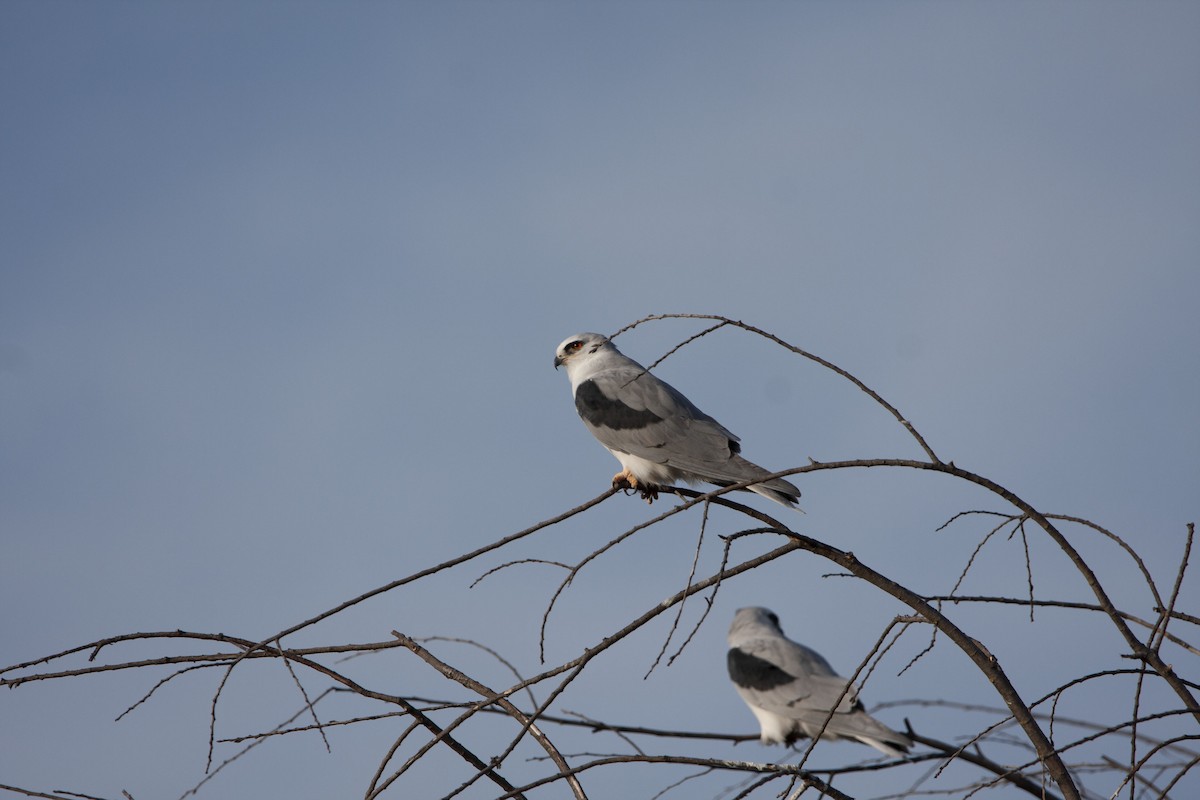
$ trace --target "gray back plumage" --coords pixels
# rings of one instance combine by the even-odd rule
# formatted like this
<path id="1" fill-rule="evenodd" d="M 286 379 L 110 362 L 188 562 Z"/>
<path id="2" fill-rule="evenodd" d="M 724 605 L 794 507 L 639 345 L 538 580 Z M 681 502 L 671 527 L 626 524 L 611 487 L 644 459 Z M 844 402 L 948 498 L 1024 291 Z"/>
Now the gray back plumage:
<path id="1" fill-rule="evenodd" d="M 576 391 L 576 405 L 586 426 L 605 446 L 702 475 L 724 472 L 724 464 L 740 450 L 737 437 L 703 412 L 675 389 L 627 358 L 621 356 L 628 364 L 605 369 L 580 385 Z"/>

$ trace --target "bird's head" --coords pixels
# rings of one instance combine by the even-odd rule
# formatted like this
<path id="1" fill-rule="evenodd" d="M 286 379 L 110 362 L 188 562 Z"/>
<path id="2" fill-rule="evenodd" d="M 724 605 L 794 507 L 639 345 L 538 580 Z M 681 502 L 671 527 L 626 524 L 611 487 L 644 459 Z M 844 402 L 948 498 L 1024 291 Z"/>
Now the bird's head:
<path id="1" fill-rule="evenodd" d="M 569 375 L 574 367 L 586 361 L 599 350 L 606 349 L 611 350 L 615 349 L 609 342 L 608 338 L 598 333 L 579 333 L 567 338 L 558 346 L 554 360 L 554 365 L 556 369 L 561 366 L 566 366 Z"/>
<path id="2" fill-rule="evenodd" d="M 783 635 L 778 616 L 772 610 L 762 607 L 748 607 L 737 609 L 729 631 L 730 641 L 761 636 L 765 630 L 775 634 Z"/>

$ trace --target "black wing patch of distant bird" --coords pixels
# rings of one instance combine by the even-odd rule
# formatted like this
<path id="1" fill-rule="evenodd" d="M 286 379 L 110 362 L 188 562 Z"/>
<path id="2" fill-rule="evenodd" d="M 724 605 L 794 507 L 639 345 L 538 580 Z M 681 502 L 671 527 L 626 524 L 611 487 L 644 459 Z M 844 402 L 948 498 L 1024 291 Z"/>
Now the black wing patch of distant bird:
<path id="1" fill-rule="evenodd" d="M 737 685 L 743 688 L 760 691 L 767 691 L 793 682 L 795 677 L 771 663 L 746 652 L 735 646 L 729 650 L 727 656 L 727 664 L 730 677 Z"/>

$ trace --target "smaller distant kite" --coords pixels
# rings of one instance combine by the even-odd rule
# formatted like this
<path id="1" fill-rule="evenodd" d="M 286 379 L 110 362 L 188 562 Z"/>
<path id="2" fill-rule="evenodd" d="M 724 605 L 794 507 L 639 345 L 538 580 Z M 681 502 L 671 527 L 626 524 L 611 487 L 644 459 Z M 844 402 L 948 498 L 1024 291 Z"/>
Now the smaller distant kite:
<path id="1" fill-rule="evenodd" d="M 750 607 L 737 610 L 728 634 L 727 669 L 737 691 L 760 723 L 763 744 L 783 743 L 789 745 L 799 738 L 853 739 L 870 746 L 891 757 L 902 758 L 912 744 L 910 738 L 892 730 L 867 714 L 853 689 L 846 691 L 848 681 L 840 677 L 819 653 L 784 636 L 775 613 L 763 607 Z"/>

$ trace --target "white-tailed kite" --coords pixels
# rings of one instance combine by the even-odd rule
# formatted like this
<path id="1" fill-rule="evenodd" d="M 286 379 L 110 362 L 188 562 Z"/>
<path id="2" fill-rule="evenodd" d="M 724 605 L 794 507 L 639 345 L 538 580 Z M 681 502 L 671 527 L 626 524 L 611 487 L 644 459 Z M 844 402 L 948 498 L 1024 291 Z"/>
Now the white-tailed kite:
<path id="1" fill-rule="evenodd" d="M 727 669 L 737 691 L 758 720 L 763 744 L 783 743 L 790 746 L 797 738 L 821 736 L 828 739 L 854 739 L 895 758 L 903 757 L 912 744 L 908 736 L 895 732 L 867 714 L 853 689 L 846 691 L 848 681 L 840 677 L 819 653 L 785 637 L 776 614 L 763 607 L 747 607 L 736 612 L 728 634 Z M 836 711 L 829 716 L 836 701 Z"/>
<path id="2" fill-rule="evenodd" d="M 679 479 L 689 482 L 704 481 L 723 486 L 771 474 L 740 456 L 740 439 L 698 408 L 682 394 L 618 351 L 606 336 L 595 333 L 579 333 L 560 343 L 554 361 L 555 367 L 565 366 L 578 412 L 588 430 L 618 459 L 624 469 L 613 478 L 613 486 L 637 490 L 649 503 L 657 497 L 657 488 Z M 783 505 L 794 507 L 801 491 L 788 481 L 778 478 L 746 488 Z"/>

